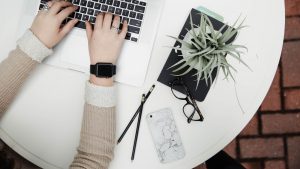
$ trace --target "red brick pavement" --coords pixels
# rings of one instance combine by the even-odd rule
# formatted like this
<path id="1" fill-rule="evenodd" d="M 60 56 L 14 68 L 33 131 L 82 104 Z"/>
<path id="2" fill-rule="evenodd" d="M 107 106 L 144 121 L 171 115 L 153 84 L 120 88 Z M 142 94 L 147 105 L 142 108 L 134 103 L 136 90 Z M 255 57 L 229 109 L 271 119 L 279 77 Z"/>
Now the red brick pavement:
<path id="1" fill-rule="evenodd" d="M 285 0 L 286 6 L 286 20 L 285 41 L 281 60 L 275 77 L 271 87 L 261 107 L 255 116 L 237 138 L 232 141 L 224 150 L 239 161 L 248 169 L 300 169 L 300 0 Z M 25 160 L 14 152 L 0 141 L 0 155 L 6 154 L 8 161 L 13 161 L 12 169 L 37 169 L 39 168 Z M 200 166 L 194 169 L 201 169 Z"/>

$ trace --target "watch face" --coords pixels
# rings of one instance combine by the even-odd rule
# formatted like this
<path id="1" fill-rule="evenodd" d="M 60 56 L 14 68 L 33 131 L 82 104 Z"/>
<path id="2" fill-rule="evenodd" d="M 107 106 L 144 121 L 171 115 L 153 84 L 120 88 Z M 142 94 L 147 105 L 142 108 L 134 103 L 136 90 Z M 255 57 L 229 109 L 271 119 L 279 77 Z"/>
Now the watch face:
<path id="1" fill-rule="evenodd" d="M 97 67 L 97 75 L 101 77 L 111 77 L 113 76 L 113 72 L 112 65 L 110 64 L 98 64 Z"/>

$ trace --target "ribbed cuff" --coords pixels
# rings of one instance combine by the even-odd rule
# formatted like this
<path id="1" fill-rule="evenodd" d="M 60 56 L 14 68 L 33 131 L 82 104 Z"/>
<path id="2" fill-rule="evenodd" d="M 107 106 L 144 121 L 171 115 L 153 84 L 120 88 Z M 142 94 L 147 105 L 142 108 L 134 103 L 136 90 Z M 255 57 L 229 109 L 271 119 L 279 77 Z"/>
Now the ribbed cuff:
<path id="1" fill-rule="evenodd" d="M 48 49 L 33 33 L 28 29 L 24 34 L 17 42 L 19 48 L 31 58 L 36 61 L 40 63 L 48 56 L 54 53 L 52 49 Z"/>
<path id="2" fill-rule="evenodd" d="M 86 89 L 85 98 L 87 103 L 98 107 L 114 107 L 116 104 L 116 99 L 115 88 L 114 86 L 110 87 L 107 87 L 97 86 L 87 81 L 86 85 Z"/>

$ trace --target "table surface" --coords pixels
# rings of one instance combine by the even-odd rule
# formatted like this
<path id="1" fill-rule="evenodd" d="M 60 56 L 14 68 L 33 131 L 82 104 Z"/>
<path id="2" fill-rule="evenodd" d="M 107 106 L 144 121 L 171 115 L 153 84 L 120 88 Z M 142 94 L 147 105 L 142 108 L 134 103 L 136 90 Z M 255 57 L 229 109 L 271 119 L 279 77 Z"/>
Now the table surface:
<path id="1" fill-rule="evenodd" d="M 134 135 L 134 127 L 128 132 L 121 144 L 115 148 L 115 157 L 110 167 L 111 169 L 124 168 L 137 169 L 144 168 L 179 169 L 192 168 L 203 162 L 222 149 L 243 129 L 253 116 L 263 100 L 270 86 L 278 65 L 283 41 L 285 19 L 284 14 L 284 1 L 236 0 L 219 1 L 215 0 L 189 0 L 181 1 L 167 0 L 162 16 L 145 83 L 139 88 L 121 84 L 117 84 L 118 96 L 117 119 L 117 137 L 121 133 L 137 107 L 142 93 L 147 91 L 154 82 L 157 86 L 144 108 L 144 116 L 141 126 L 135 161 L 131 162 L 130 158 Z M 88 76 L 78 72 L 61 69 L 44 65 L 40 65 L 28 80 L 10 108 L 0 121 L 0 136 L 10 147 L 30 161 L 43 168 L 67 168 L 72 160 L 79 142 L 79 136 L 83 110 L 85 82 Z M 218 81 L 211 89 L 205 101 L 198 104 L 205 117 L 205 122 L 188 124 L 180 110 L 184 103 L 174 98 L 168 87 L 156 82 L 159 74 L 168 56 L 170 49 L 163 46 L 173 46 L 174 41 L 165 35 L 178 35 L 191 7 L 204 6 L 224 16 L 225 22 L 232 24 L 239 16 L 246 17 L 246 27 L 240 34 L 235 43 L 245 45 L 250 49 L 243 58 L 254 71 L 250 71 L 241 64 L 231 59 L 229 60 L 239 71 L 235 75 L 237 82 L 222 80 L 224 76 L 220 74 Z M 146 114 L 165 107 L 171 108 L 186 151 L 186 156 L 181 160 L 167 164 L 161 164 L 158 160 L 145 119 Z M 23 0 L 10 0 L 0 6 L 0 15 L 5 16 L 9 13 L 9 17 L 2 17 L 2 23 L 0 29 L 0 61 L 6 57 L 11 49 L 15 48 L 17 26 L 20 21 L 20 12 Z M 15 12 L 11 12 L 13 7 Z"/>

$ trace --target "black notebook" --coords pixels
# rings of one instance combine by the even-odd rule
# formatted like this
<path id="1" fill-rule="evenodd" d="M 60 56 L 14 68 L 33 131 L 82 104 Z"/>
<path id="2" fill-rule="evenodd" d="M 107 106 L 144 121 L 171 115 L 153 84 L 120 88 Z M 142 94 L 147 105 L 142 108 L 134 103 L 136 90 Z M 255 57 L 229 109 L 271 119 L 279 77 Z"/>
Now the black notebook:
<path id="1" fill-rule="evenodd" d="M 192 70 L 187 74 L 183 76 L 182 77 L 185 83 L 188 87 L 190 89 L 191 93 L 196 100 L 199 101 L 203 101 L 205 98 L 211 86 L 210 81 L 209 83 L 209 79 L 207 85 L 204 79 L 200 81 L 198 86 L 196 89 L 197 81 L 197 76 L 193 76 L 196 72 L 196 70 Z M 169 68 L 173 65 L 182 59 L 181 52 L 179 51 L 176 53 L 174 49 L 173 49 L 170 54 L 168 58 L 158 79 L 158 81 L 170 87 L 169 81 L 170 82 L 172 81 L 177 77 L 172 75 L 172 70 L 174 70 L 174 68 Z M 189 31 L 186 31 L 191 29 L 190 20 L 190 15 L 189 15 L 178 37 L 181 39 L 185 38 L 184 37 L 188 32 Z M 191 12 L 193 22 L 195 25 L 199 25 L 200 23 L 201 16 L 201 12 L 195 9 L 192 9 Z M 218 30 L 225 24 L 221 22 L 209 16 L 208 16 L 211 21 L 213 25 L 215 30 Z M 215 70 L 212 74 L 212 79 L 214 80 L 216 76 L 217 72 L 215 68 Z M 234 37 L 230 39 L 227 43 L 229 43 L 233 42 L 236 36 L 236 34 Z M 181 46 L 179 42 L 176 41 L 174 47 L 177 46 Z M 226 26 L 223 30 L 223 32 L 227 30 Z M 177 91 L 182 92 L 180 88 L 178 88 Z"/>

